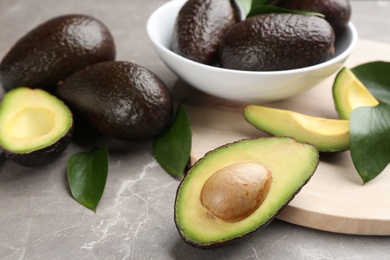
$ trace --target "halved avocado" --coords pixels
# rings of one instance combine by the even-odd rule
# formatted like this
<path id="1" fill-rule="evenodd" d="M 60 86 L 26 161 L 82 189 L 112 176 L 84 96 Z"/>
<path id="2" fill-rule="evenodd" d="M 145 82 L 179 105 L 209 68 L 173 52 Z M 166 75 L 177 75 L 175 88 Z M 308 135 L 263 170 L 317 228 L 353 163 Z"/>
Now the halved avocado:
<path id="1" fill-rule="evenodd" d="M 71 113 L 67 106 L 59 99 L 45 91 L 40 89 L 33 89 L 25 87 L 18 87 L 6 93 L 0 106 L 0 145 L 5 152 L 6 157 L 24 166 L 36 166 L 48 164 L 54 160 L 67 146 L 70 142 L 73 126 L 73 118 Z"/>
<path id="2" fill-rule="evenodd" d="M 334 81 L 333 88 L 333 97 L 335 104 L 336 109 L 341 119 L 349 119 L 351 113 L 355 108 L 365 106 L 375 106 L 379 104 L 378 100 L 372 95 L 369 91 L 350 69 L 345 67 L 339 71 Z"/>
<path id="3" fill-rule="evenodd" d="M 177 192 L 175 204 L 175 220 L 176 226 L 182 238 L 191 245 L 201 248 L 207 248 L 221 245 L 227 242 L 235 240 L 263 227 L 272 221 L 280 210 L 293 199 L 293 198 L 308 181 L 315 171 L 319 162 L 317 149 L 313 145 L 298 143 L 293 138 L 285 137 L 270 137 L 244 140 L 222 146 L 208 153 L 194 164 L 180 184 Z"/>
<path id="4" fill-rule="evenodd" d="M 348 150 L 349 148 L 349 121 L 347 120 L 330 119 L 310 116 L 288 110 L 278 109 L 253 105 L 249 105 L 244 108 L 244 116 L 247 121 L 257 128 L 274 136 L 288 136 L 293 137 L 300 142 L 307 142 L 313 144 L 320 152 L 332 152 Z"/>

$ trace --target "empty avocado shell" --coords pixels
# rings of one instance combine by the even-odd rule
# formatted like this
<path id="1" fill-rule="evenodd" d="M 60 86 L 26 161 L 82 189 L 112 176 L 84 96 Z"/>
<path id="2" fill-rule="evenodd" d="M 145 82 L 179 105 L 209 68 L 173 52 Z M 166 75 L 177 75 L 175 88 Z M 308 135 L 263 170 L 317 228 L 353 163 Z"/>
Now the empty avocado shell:
<path id="1" fill-rule="evenodd" d="M 24 87 L 20 87 L 12 90 L 6 93 L 1 103 L 0 108 L 0 146 L 5 151 L 6 157 L 24 166 L 38 166 L 47 164 L 51 162 L 63 152 L 70 142 L 73 128 L 73 118 L 71 112 L 63 102 L 54 96 L 41 89 L 32 89 Z"/>

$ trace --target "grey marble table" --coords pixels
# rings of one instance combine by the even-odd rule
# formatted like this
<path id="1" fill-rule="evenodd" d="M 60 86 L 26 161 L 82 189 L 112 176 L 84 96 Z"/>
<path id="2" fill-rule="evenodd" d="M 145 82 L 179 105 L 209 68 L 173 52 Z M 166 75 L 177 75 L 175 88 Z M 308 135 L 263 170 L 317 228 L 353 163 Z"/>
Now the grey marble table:
<path id="1" fill-rule="evenodd" d="M 200 250 L 189 246 L 180 239 L 175 227 L 173 217 L 173 205 L 176 189 L 179 183 L 164 172 L 152 157 L 150 143 L 127 143 L 109 141 L 110 161 L 109 174 L 104 195 L 100 203 L 96 214 L 76 203 L 71 197 L 67 184 L 65 170 L 65 162 L 69 155 L 82 148 L 75 144 L 71 145 L 56 163 L 47 166 L 31 169 L 21 167 L 9 161 L 0 160 L 0 259 L 205 259 L 380 259 L 390 259 L 390 237 L 371 237 L 336 234 L 306 228 L 275 220 L 267 228 L 225 248 L 209 250 Z M 54 16 L 67 13 L 83 13 L 92 15 L 102 20 L 110 29 L 116 41 L 118 59 L 136 62 L 154 71 L 169 87 L 179 79 L 167 69 L 157 57 L 148 41 L 145 29 L 146 20 L 154 9 L 166 2 L 162 0 L 32 0 L 28 1 L 16 0 L 0 0 L 0 59 L 17 39 L 35 25 Z M 390 43 L 390 1 L 357 1 L 352 1 L 353 14 L 352 18 L 362 38 Z"/>

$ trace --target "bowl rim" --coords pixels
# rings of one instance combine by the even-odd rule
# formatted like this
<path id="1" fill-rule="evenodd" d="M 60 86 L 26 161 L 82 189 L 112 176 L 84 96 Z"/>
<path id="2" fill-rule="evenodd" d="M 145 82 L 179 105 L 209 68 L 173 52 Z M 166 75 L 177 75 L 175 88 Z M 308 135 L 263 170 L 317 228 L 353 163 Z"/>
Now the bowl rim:
<path id="1" fill-rule="evenodd" d="M 165 46 L 159 41 L 152 37 L 152 22 L 160 12 L 164 11 L 165 9 L 175 7 L 180 4 L 184 4 L 185 0 L 172 0 L 162 5 L 153 11 L 149 17 L 147 21 L 146 28 L 148 36 L 152 43 L 162 50 L 178 59 L 198 67 L 210 70 L 217 73 L 228 73 L 244 75 L 284 75 L 307 72 L 315 70 L 326 67 L 333 64 L 340 62 L 346 59 L 350 54 L 357 44 L 358 38 L 358 33 L 356 28 L 352 21 L 349 21 L 346 30 L 349 30 L 351 35 L 351 40 L 349 45 L 344 51 L 340 53 L 335 57 L 333 57 L 324 62 L 309 66 L 300 68 L 286 70 L 272 71 L 250 71 L 230 69 L 199 63 L 186 58 L 174 52 L 169 48 Z"/>

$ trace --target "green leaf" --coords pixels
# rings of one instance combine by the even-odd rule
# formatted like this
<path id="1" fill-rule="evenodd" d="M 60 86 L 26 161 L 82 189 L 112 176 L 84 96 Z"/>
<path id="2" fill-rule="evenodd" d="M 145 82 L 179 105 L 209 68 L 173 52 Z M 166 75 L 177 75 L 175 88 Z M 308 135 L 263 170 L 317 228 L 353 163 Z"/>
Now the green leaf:
<path id="1" fill-rule="evenodd" d="M 252 5 L 251 9 L 247 16 L 247 18 L 258 15 L 262 14 L 271 13 L 287 13 L 298 14 L 311 15 L 321 17 L 325 17 L 324 15 L 319 13 L 306 11 L 294 10 L 287 9 L 275 6 L 263 5 Z"/>
<path id="2" fill-rule="evenodd" d="M 108 171 L 108 153 L 107 148 L 96 148 L 86 152 L 79 152 L 70 156 L 67 162 L 67 171 L 68 181 L 72 196 L 82 205 L 96 212 L 97 206 L 103 194 L 106 182 Z"/>
<path id="3" fill-rule="evenodd" d="M 273 4 L 274 0 L 235 0 L 235 1 L 243 10 L 246 15 L 246 18 L 257 15 L 269 13 L 286 13 L 301 14 L 318 16 L 323 18 L 325 17 L 323 14 L 315 12 L 299 10 L 292 10 L 280 7 L 274 6 Z"/>
<path id="4" fill-rule="evenodd" d="M 375 61 L 363 64 L 362 64 L 352 69 L 351 70 L 369 91 L 380 101 L 385 103 L 390 104 L 390 62 Z"/>
<path id="5" fill-rule="evenodd" d="M 361 107 L 352 111 L 350 121 L 350 146 L 351 156 L 355 167 L 364 183 L 365 183 L 373 179 L 381 173 L 390 161 L 390 105 L 381 103 L 375 107 Z"/>
<path id="6" fill-rule="evenodd" d="M 170 128 L 161 135 L 153 139 L 152 145 L 154 156 L 157 161 L 166 172 L 175 177 L 183 178 L 184 172 L 189 160 L 192 142 L 192 136 L 189 119 L 184 106 L 181 102 L 178 107 L 177 113 L 174 121 Z"/>
<path id="7" fill-rule="evenodd" d="M 258 8 L 256 7 L 262 6 L 269 5 L 273 2 L 275 1 L 273 0 L 252 0 L 251 9 Z"/>

